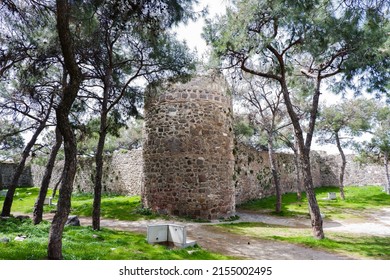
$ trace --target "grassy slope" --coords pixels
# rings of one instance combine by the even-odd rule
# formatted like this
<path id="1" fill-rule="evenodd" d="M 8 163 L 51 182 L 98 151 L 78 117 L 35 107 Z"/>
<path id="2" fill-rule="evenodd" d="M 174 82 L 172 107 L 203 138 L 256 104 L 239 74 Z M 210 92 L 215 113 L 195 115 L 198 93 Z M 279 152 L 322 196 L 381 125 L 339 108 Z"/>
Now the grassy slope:
<path id="1" fill-rule="evenodd" d="M 105 229 L 99 232 L 93 231 L 91 227 L 66 227 L 63 240 L 63 253 L 65 259 L 95 260 L 100 259 L 149 259 L 162 260 L 166 259 L 175 260 L 185 259 L 189 260 L 228 259 L 228 257 L 208 252 L 198 247 L 192 248 L 170 250 L 163 246 L 153 246 L 146 243 L 145 235 Z M 0 259 L 45 259 L 47 247 L 49 223 L 45 222 L 37 226 L 33 226 L 30 220 L 22 221 L 15 219 L 0 220 L 0 239 L 9 237 L 10 243 L 0 243 Z M 102 199 L 102 217 L 109 218 L 115 218 L 123 220 L 134 220 L 155 218 L 156 216 L 147 211 L 140 209 L 140 196 L 131 197 L 114 195 L 104 195 Z M 31 214 L 35 200 L 39 192 L 39 188 L 17 188 L 12 209 L 13 213 L 21 212 Z M 90 216 L 92 211 L 92 197 L 88 194 L 74 194 L 72 198 L 72 215 Z M 28 236 L 26 240 L 22 242 L 13 240 L 18 235 Z M 44 211 L 48 212 L 56 206 L 45 206 Z M 0 197 L 0 208 L 5 198 Z"/>
<path id="2" fill-rule="evenodd" d="M 128 220 L 132 221 L 142 219 L 152 219 L 157 217 L 149 211 L 140 208 L 140 196 L 134 196 L 132 197 L 108 194 L 102 195 L 101 214 L 102 217 L 122 220 Z M 39 188 L 31 187 L 33 188 L 18 188 L 15 194 L 14 201 L 12 208 L 12 212 L 28 213 L 32 213 L 34 204 L 39 192 Z M 72 196 L 72 206 L 71 213 L 72 215 L 87 216 L 91 216 L 93 199 L 91 194 L 86 194 L 74 193 Z M 44 212 L 48 212 L 55 209 L 55 206 L 44 206 Z M 4 201 L 4 197 L 0 197 L 0 207 L 2 207 L 2 202 Z M 49 190 L 48 196 L 51 196 L 51 190 Z M 56 203 L 56 199 L 52 202 Z"/>

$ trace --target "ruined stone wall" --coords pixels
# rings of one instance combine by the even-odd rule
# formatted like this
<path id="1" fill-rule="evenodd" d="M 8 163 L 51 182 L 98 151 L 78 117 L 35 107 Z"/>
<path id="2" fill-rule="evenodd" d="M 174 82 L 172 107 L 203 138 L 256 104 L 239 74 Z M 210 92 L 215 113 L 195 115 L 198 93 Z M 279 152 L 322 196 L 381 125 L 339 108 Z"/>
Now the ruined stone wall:
<path id="1" fill-rule="evenodd" d="M 125 195 L 138 195 L 141 193 L 141 189 L 143 182 L 143 165 L 142 152 L 141 148 L 136 150 L 126 151 L 120 151 L 116 152 L 112 155 L 108 155 L 104 157 L 104 165 L 102 182 L 103 188 L 103 192 L 108 193 L 113 193 Z M 95 158 L 79 158 L 74 184 L 74 191 L 79 192 L 93 192 L 93 182 L 95 174 Z M 44 167 L 42 166 L 32 165 L 33 175 L 33 181 L 35 186 L 39 186 L 41 182 L 44 172 Z M 53 188 L 60 178 L 62 170 L 63 162 L 57 162 L 53 173 L 50 187 Z"/>
<path id="2" fill-rule="evenodd" d="M 45 170 L 45 166 L 34 164 L 33 163 L 30 167 L 31 169 L 33 186 L 38 187 L 41 185 L 42 179 L 44 175 Z M 54 186 L 60 179 L 63 167 L 63 162 L 61 161 L 55 164 L 51 179 L 50 188 L 54 188 Z"/>
<path id="3" fill-rule="evenodd" d="M 234 149 L 235 163 L 234 173 L 231 178 L 234 185 L 235 203 L 240 204 L 250 200 L 269 196 L 275 194 L 272 185 L 272 179 L 269 167 L 267 152 L 259 152 L 250 147 L 239 145 Z M 105 158 L 105 166 L 103 178 L 104 191 L 126 195 L 140 195 L 143 187 L 143 151 L 137 150 L 117 152 L 113 155 Z M 357 186 L 370 185 L 385 186 L 386 181 L 383 164 L 367 164 L 361 165 L 353 160 L 354 155 L 347 155 L 347 162 L 345 181 L 346 186 L 353 185 Z M 341 163 L 340 157 L 336 155 L 328 155 L 324 153 L 313 152 L 311 158 L 313 165 L 313 176 L 315 186 L 338 186 L 338 174 Z M 282 192 L 296 192 L 298 186 L 296 178 L 296 172 L 292 154 L 277 154 L 281 180 Z M 94 165 L 94 159 L 80 159 L 74 186 L 74 191 L 92 192 L 93 188 Z M 44 166 L 31 165 L 26 167 L 20 182 L 20 186 L 39 186 L 44 172 Z M 0 163 L 0 176 L 4 187 L 10 184 L 15 164 Z M 52 179 L 51 188 L 58 181 L 62 170 L 61 162 L 56 164 Z M 183 180 L 191 181 L 192 179 L 183 178 Z"/>
<path id="4" fill-rule="evenodd" d="M 15 170 L 17 166 L 17 164 L 11 163 L 1 163 L 0 161 L 0 189 L 3 188 L 7 188 L 12 182 L 12 178 Z M 32 186 L 33 184 L 31 170 L 30 166 L 26 166 L 19 180 L 19 186 Z"/>
<path id="5" fill-rule="evenodd" d="M 170 86 L 165 90 L 161 89 L 148 95 L 145 106 L 145 121 L 144 166 L 145 183 L 142 194 L 144 205 L 156 211 L 182 216 L 205 219 L 212 219 L 234 215 L 235 211 L 235 195 L 232 177 L 234 166 L 232 120 L 232 101 L 224 81 L 218 76 L 199 76 L 184 84 L 177 84 Z"/>
<path id="6" fill-rule="evenodd" d="M 357 186 L 372 185 L 385 186 L 386 182 L 385 169 L 383 164 L 373 164 L 375 163 L 361 164 L 354 160 L 355 155 L 346 155 L 347 159 L 347 163 L 345 172 L 344 185 L 347 186 Z M 338 186 L 339 184 L 338 177 L 339 179 L 339 171 L 341 167 L 341 159 L 339 155 L 324 155 L 322 158 L 322 184 L 325 186 Z"/>
<path id="7" fill-rule="evenodd" d="M 275 194 L 274 188 L 272 184 L 272 175 L 269 166 L 268 152 L 259 152 L 250 147 L 238 144 L 236 147 L 235 152 L 236 161 L 234 179 L 237 205 L 258 198 L 266 197 Z M 354 160 L 355 155 L 347 155 L 347 164 L 345 172 L 344 186 L 360 186 L 371 185 L 386 186 L 386 179 L 383 165 L 371 163 L 362 165 Z M 341 159 L 339 155 L 329 155 L 323 152 L 318 152 L 312 151 L 311 156 L 313 182 L 315 187 L 326 186 L 339 186 L 339 172 L 341 165 Z M 304 190 L 302 183 L 298 184 L 296 174 L 294 159 L 292 154 L 276 154 L 280 178 L 281 188 L 283 193 L 288 193 L 295 192 L 299 189 Z"/>
<path id="8" fill-rule="evenodd" d="M 251 200 L 270 196 L 275 194 L 275 189 L 272 182 L 272 176 L 270 168 L 268 152 L 264 151 L 260 152 L 253 148 L 242 144 L 237 144 L 234 151 L 235 157 L 235 172 L 233 177 L 234 181 L 236 197 L 236 204 L 238 205 Z M 275 154 L 280 178 L 280 184 L 282 193 L 287 193 L 296 192 L 303 189 L 302 183 L 298 183 L 296 167 L 293 154 L 281 153 Z M 322 185 L 321 166 L 322 164 L 321 155 L 313 151 L 311 155 L 313 183 L 317 187 Z M 302 175 L 299 177 L 302 179 Z"/>

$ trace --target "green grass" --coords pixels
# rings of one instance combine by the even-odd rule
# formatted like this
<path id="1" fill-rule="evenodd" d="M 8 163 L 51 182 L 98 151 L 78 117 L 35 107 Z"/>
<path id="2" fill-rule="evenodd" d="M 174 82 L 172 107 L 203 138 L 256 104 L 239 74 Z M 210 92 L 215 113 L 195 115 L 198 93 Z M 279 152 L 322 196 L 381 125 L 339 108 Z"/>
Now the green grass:
<path id="1" fill-rule="evenodd" d="M 93 231 L 91 227 L 65 227 L 63 239 L 63 254 L 65 259 L 70 260 L 117 260 L 121 259 L 142 260 L 217 260 L 230 259 L 225 256 L 208 252 L 198 246 L 181 249 L 170 249 L 164 246 L 156 245 L 151 245 L 147 243 L 145 234 L 138 234 L 129 232 L 104 229 L 100 231 Z M 50 224 L 45 221 L 35 227 L 30 220 L 22 221 L 14 218 L 0 220 L 0 239 L 9 237 L 10 243 L 0 243 L 0 259 L 13 260 L 34 260 L 45 259 L 47 255 L 47 249 L 48 235 Z M 140 209 L 140 196 L 131 197 L 115 195 L 102 195 L 102 217 L 134 221 L 134 220 L 155 218 L 156 216 L 148 211 Z M 39 190 L 38 188 L 18 188 L 15 194 L 12 212 L 31 213 Z M 72 215 L 91 216 L 93 197 L 89 194 L 74 194 L 72 198 Z M 13 240 L 19 235 L 27 236 L 26 240 L 22 242 Z M 56 208 L 45 206 L 45 213 Z M 5 197 L 0 197 L 0 208 L 2 205 Z"/>
<path id="2" fill-rule="evenodd" d="M 151 212 L 141 208 L 141 200 L 140 196 L 135 196 L 131 197 L 127 196 L 104 194 L 106 195 L 102 195 L 101 208 L 101 217 L 106 218 L 122 220 L 134 221 L 144 219 L 154 219 L 161 216 L 151 213 Z M 91 216 L 93 203 L 93 199 L 91 194 L 74 194 L 72 198 L 72 215 L 87 216 Z"/>
<path id="3" fill-rule="evenodd" d="M 151 212 L 141 208 L 141 201 L 140 196 L 132 196 L 134 197 L 109 194 L 102 195 L 101 208 L 101 218 L 107 218 L 133 221 L 143 219 L 153 219 L 159 216 L 152 214 Z M 11 212 L 32 213 L 34 204 L 39 192 L 39 188 L 33 187 L 27 188 L 17 188 L 15 194 Z M 73 193 L 72 198 L 71 215 L 87 216 L 92 216 L 93 195 L 89 194 Z M 55 209 L 55 206 L 44 206 L 44 212 L 48 212 Z M 4 197 L 0 197 L 0 208 L 3 205 Z M 50 189 L 47 196 L 53 193 Z M 58 201 L 54 200 L 55 204 Z"/>
<path id="4" fill-rule="evenodd" d="M 326 232 L 326 238 L 322 240 L 318 240 L 312 237 L 310 229 L 294 228 L 270 225 L 261 223 L 237 223 L 233 224 L 223 225 L 218 226 L 225 231 L 232 232 L 241 235 L 249 236 L 261 239 L 281 241 L 306 246 L 304 247 L 314 248 L 362 259 L 375 259 L 390 260 L 390 250 L 389 246 L 390 242 L 390 237 L 367 236 L 363 235 L 340 233 Z"/>
<path id="5" fill-rule="evenodd" d="M 181 249 L 170 249 L 164 246 L 148 244 L 143 234 L 137 234 L 128 232 L 103 229 L 97 232 L 92 230 L 91 227 L 65 227 L 63 241 L 63 251 L 64 259 L 71 260 L 118 260 L 122 259 L 141 260 L 223 260 L 229 258 L 222 255 L 211 253 L 197 246 Z M 48 232 L 50 226 L 48 222 L 44 222 L 37 226 L 33 226 L 30 220 L 21 221 L 17 219 L 11 218 L 6 220 L 0 220 L 0 239 L 6 237 L 10 239 L 9 243 L 0 243 L 0 259 L 13 260 L 34 260 L 45 259 L 47 255 Z M 23 241 L 14 241 L 14 238 L 19 235 L 23 235 L 28 237 Z"/>
<path id="6" fill-rule="evenodd" d="M 322 213 L 326 214 L 326 218 L 343 219 L 349 219 L 362 217 L 363 214 L 383 207 L 390 206 L 390 196 L 383 192 L 381 187 L 373 186 L 367 186 L 365 187 L 345 187 L 345 193 L 346 199 L 344 200 L 340 199 L 339 192 L 339 188 L 335 187 L 322 187 L 315 190 L 318 203 Z M 282 200 L 282 216 L 297 216 L 308 215 L 308 210 L 306 194 L 302 192 L 302 201 L 297 201 L 296 194 L 284 194 Z M 257 211 L 273 213 L 276 201 L 275 196 L 265 198 L 248 202 L 239 206 L 238 209 Z M 328 192 L 337 192 L 337 200 L 327 200 Z"/>
<path id="7" fill-rule="evenodd" d="M 390 205 L 390 196 L 383 192 L 381 187 L 373 186 L 365 187 L 345 187 L 345 194 L 346 198 L 344 201 L 340 199 L 338 187 L 322 187 L 316 189 L 317 200 L 322 213 L 326 214 L 326 218 L 341 219 L 351 219 L 361 217 L 364 213 L 368 213 L 373 210 Z M 141 208 L 141 200 L 140 196 L 133 196 L 133 197 L 109 194 L 102 195 L 101 214 L 101 218 L 108 218 L 133 221 L 143 219 L 153 219 L 159 216 Z M 31 187 L 33 188 L 17 188 L 11 212 L 31 213 L 40 188 Z M 302 193 L 302 201 L 297 201 L 296 194 L 284 194 L 282 201 L 282 212 L 278 215 L 287 216 L 304 216 L 308 215 L 307 199 L 305 193 Z M 72 195 L 72 215 L 91 216 L 93 199 L 91 194 L 84 194 L 76 193 Z M 239 209 L 265 212 L 273 214 L 275 202 L 275 196 L 251 201 L 237 207 Z M 329 192 L 337 192 L 337 200 L 326 200 Z M 54 207 L 45 206 L 44 210 L 47 212 L 54 209 Z M 4 201 L 4 197 L 0 197 L 0 207 Z M 48 195 L 52 195 L 50 189 Z"/>
<path id="8" fill-rule="evenodd" d="M 162 246 L 152 246 L 146 242 L 145 235 L 127 232 L 104 229 L 98 232 L 94 231 L 89 227 L 66 227 L 63 240 L 63 251 L 65 259 L 203 259 L 226 259 L 227 257 L 210 253 L 198 247 L 186 249 L 170 250 Z M 367 236 L 341 233 L 326 232 L 326 238 L 322 240 L 313 239 L 310 229 L 292 228 L 255 223 L 237 223 L 220 226 L 224 230 L 256 238 L 281 241 L 348 255 L 356 258 L 373 259 L 390 259 L 390 237 Z M 390 205 L 390 196 L 385 194 L 380 187 L 368 186 L 370 187 L 345 187 L 346 200 L 337 199 L 333 200 L 326 200 L 329 191 L 338 193 L 338 188 L 332 187 L 325 187 L 316 189 L 317 198 L 321 211 L 327 218 L 342 219 L 364 218 L 367 213 Z M 7 243 L 0 243 L 0 259 L 45 259 L 46 255 L 49 224 L 45 222 L 37 226 L 32 226 L 31 221 L 21 221 L 14 219 L 0 220 L 0 239 L 7 236 L 11 241 Z M 135 220 L 153 218 L 157 217 L 148 211 L 140 210 L 140 196 L 131 197 L 114 195 L 103 195 L 102 200 L 102 217 L 126 220 Z M 18 188 L 16 192 L 12 212 L 31 213 L 36 198 L 38 194 L 39 188 Z M 284 194 L 283 199 L 282 216 L 299 216 L 308 214 L 306 197 L 303 193 L 303 201 L 297 201 L 295 194 Z M 74 194 L 72 198 L 72 214 L 83 216 L 90 216 L 92 211 L 92 196 L 88 194 Z M 263 199 L 252 201 L 240 206 L 240 209 L 271 213 L 274 209 L 275 196 Z M 25 235 L 29 238 L 22 242 L 13 241 L 16 235 Z M 45 206 L 45 211 L 49 211 L 55 207 Z M 5 198 L 0 197 L 0 208 Z"/>
<path id="9" fill-rule="evenodd" d="M 15 190 L 15 193 L 11 210 L 11 212 L 30 213 L 32 213 L 34 204 L 38 196 L 39 192 L 39 188 L 35 187 L 20 187 Z M 55 207 L 44 206 L 44 211 L 47 212 L 54 208 Z M 0 206 L 2 209 L 3 205 L 4 197 L 0 197 Z M 48 197 L 50 197 L 52 193 L 52 190 L 48 190 L 47 198 Z"/>

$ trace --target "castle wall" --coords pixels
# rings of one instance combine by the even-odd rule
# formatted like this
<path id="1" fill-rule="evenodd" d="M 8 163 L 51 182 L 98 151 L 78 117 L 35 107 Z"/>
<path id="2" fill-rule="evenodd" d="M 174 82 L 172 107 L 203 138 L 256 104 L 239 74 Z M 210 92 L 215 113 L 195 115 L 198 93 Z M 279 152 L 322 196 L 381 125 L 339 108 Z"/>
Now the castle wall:
<path id="1" fill-rule="evenodd" d="M 148 92 L 145 107 L 145 140 L 143 149 L 128 151 L 119 151 L 104 157 L 103 184 L 103 192 L 127 195 L 142 195 L 144 206 L 152 209 L 158 212 L 204 219 L 213 219 L 235 215 L 235 205 L 275 194 L 267 152 L 260 152 L 251 147 L 239 144 L 234 147 L 232 125 L 232 101 L 225 83 L 220 77 L 210 75 L 196 77 L 186 84 L 176 84 Z M 375 164 L 367 164 L 361 165 L 353 160 L 354 156 L 348 155 L 344 181 L 345 185 L 380 185 L 385 186 L 386 182 L 383 165 Z M 323 153 L 311 152 L 312 175 L 315 186 L 337 186 L 341 161 L 340 156 Z M 282 193 L 303 191 L 302 183 L 297 181 L 297 173 L 293 155 L 278 153 L 276 156 Z M 79 158 L 74 187 L 74 191 L 83 192 L 93 192 L 93 182 L 95 174 L 95 158 Z M 40 186 L 44 171 L 44 166 L 28 165 L 18 183 L 22 186 Z M 16 165 L 0 162 L 0 189 L 9 185 Z M 61 175 L 63 163 L 58 161 L 53 172 L 51 188 L 57 183 Z"/>
<path id="2" fill-rule="evenodd" d="M 8 187 L 12 182 L 12 178 L 17 165 L 12 163 L 0 163 L 0 189 Z M 19 180 L 18 186 L 32 186 L 33 184 L 31 170 L 30 166 L 26 166 Z"/>
<path id="3" fill-rule="evenodd" d="M 251 200 L 270 196 L 275 194 L 275 189 L 273 185 L 273 181 L 269 161 L 269 156 L 267 151 L 258 151 L 252 147 L 241 144 L 237 144 L 234 151 L 235 157 L 235 171 L 233 179 L 235 187 L 236 203 L 238 205 Z M 304 190 L 302 183 L 297 181 L 297 172 L 293 154 L 281 153 L 275 154 L 280 181 L 280 185 L 282 193 L 290 193 Z M 322 165 L 321 157 L 317 152 L 312 152 L 311 155 L 313 183 L 315 187 L 322 186 L 321 164 Z M 302 174 L 299 179 L 302 181 Z"/>
<path id="4" fill-rule="evenodd" d="M 372 185 L 385 186 L 386 182 L 385 169 L 383 164 L 379 164 L 371 163 L 362 164 L 354 160 L 354 155 L 346 155 L 347 163 L 345 172 L 344 183 L 345 186 L 359 186 Z M 338 177 L 339 179 L 339 172 L 342 163 L 340 155 L 324 155 L 322 158 L 322 184 L 325 186 L 338 186 L 339 184 Z"/>
<path id="5" fill-rule="evenodd" d="M 186 84 L 176 84 L 169 87 L 165 90 L 149 93 L 145 107 L 145 141 L 143 149 L 145 183 L 142 196 L 145 206 L 159 212 L 195 218 L 208 219 L 230 216 L 235 213 L 235 199 L 234 188 L 232 179 L 234 166 L 232 120 L 232 102 L 224 82 L 218 77 L 204 76 L 196 77 Z"/>
<path id="6" fill-rule="evenodd" d="M 104 157 L 104 165 L 102 183 L 104 193 L 113 193 L 125 195 L 140 195 L 143 182 L 143 163 L 142 152 L 141 148 L 136 150 L 126 151 L 119 151 L 111 155 Z M 83 192 L 92 193 L 94 186 L 93 180 L 94 180 L 96 164 L 95 166 L 95 158 L 79 158 L 78 161 L 77 170 L 73 187 L 75 192 Z M 33 182 L 34 186 L 39 186 L 41 183 L 45 168 L 42 166 L 32 165 Z M 59 180 L 62 172 L 63 162 L 59 161 L 55 166 L 52 177 L 50 186 L 52 189 Z"/>
<path id="7" fill-rule="evenodd" d="M 234 172 L 231 178 L 234 186 L 235 202 L 238 205 L 247 201 L 273 195 L 272 179 L 269 167 L 267 152 L 259 152 L 252 148 L 238 144 L 234 150 L 235 163 Z M 110 156 L 105 157 L 105 167 L 103 173 L 103 191 L 126 195 L 140 195 L 143 187 L 143 150 L 137 150 L 117 152 Z M 345 181 L 346 186 L 352 185 L 356 186 L 373 185 L 385 186 L 386 182 L 383 164 L 367 164 L 361 165 L 353 160 L 354 155 L 347 155 L 347 161 Z M 338 174 L 341 164 L 339 155 L 328 155 L 324 153 L 313 152 L 311 156 L 313 171 L 314 186 L 338 186 Z M 282 192 L 296 192 L 297 188 L 296 171 L 292 154 L 278 154 L 277 158 L 281 181 Z M 80 159 L 74 186 L 74 191 L 89 192 L 93 191 L 94 162 L 93 158 L 85 159 Z M 39 186 L 44 172 L 44 166 L 32 165 L 26 167 L 20 182 L 20 186 Z M 0 176 L 2 184 L 5 188 L 9 184 L 16 164 L 5 163 L 0 163 Z M 58 181 L 62 170 L 62 163 L 58 161 L 53 174 L 50 188 Z"/>

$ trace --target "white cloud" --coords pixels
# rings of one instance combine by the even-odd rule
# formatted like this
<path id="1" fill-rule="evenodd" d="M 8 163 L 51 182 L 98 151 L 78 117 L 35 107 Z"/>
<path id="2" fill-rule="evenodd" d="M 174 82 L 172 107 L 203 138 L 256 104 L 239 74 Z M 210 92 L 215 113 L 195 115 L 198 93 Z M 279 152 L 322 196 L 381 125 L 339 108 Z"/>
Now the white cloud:
<path id="1" fill-rule="evenodd" d="M 177 38 L 182 41 L 186 41 L 188 46 L 193 50 L 198 52 L 198 56 L 201 57 L 206 53 L 207 49 L 206 42 L 202 39 L 201 35 L 205 22 L 204 18 L 200 18 L 195 22 L 190 22 L 187 24 L 181 24 L 173 30 L 177 33 Z M 206 16 L 211 18 L 217 15 L 220 15 L 224 13 L 229 0 L 201 0 L 194 10 L 197 12 L 203 10 L 207 5 L 208 9 L 208 15 Z"/>

